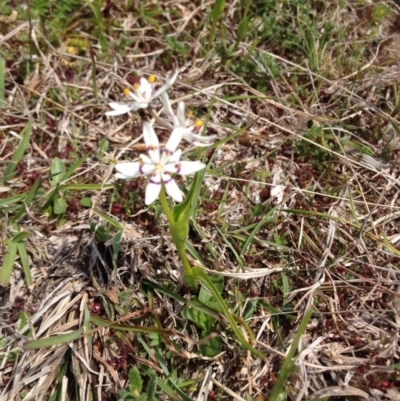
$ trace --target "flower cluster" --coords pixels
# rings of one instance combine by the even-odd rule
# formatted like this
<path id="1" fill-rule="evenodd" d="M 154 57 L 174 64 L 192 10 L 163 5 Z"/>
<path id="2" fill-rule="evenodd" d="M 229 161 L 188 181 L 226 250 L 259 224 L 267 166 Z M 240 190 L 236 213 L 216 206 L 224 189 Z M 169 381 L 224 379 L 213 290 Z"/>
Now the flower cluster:
<path id="1" fill-rule="evenodd" d="M 155 90 L 153 85 L 156 77 L 151 76 L 147 79 L 143 77 L 134 86 L 134 91 L 125 90 L 125 94 L 134 101 L 127 103 L 110 103 L 109 105 L 113 110 L 105 114 L 109 116 L 116 116 L 141 109 L 149 110 L 154 99 L 161 97 L 164 113 L 171 121 L 164 121 L 165 126 L 171 127 L 171 134 L 165 146 L 161 149 L 157 134 L 149 122 L 143 122 L 143 135 L 148 155 L 140 155 L 139 160 L 135 162 L 116 163 L 116 178 L 123 179 L 129 179 L 147 175 L 149 179 L 146 189 L 145 200 L 146 205 L 153 203 L 159 195 L 163 184 L 167 194 L 177 202 L 183 202 L 182 193 L 171 174 L 188 175 L 199 171 L 206 166 L 198 161 L 180 161 L 182 151 L 178 149 L 182 139 L 196 146 L 208 146 L 209 142 L 215 140 L 217 136 L 201 136 L 203 125 L 201 120 L 193 121 L 185 115 L 185 103 L 179 102 L 176 113 L 174 113 L 167 91 L 174 83 L 178 75 L 177 70 L 164 85 Z"/>

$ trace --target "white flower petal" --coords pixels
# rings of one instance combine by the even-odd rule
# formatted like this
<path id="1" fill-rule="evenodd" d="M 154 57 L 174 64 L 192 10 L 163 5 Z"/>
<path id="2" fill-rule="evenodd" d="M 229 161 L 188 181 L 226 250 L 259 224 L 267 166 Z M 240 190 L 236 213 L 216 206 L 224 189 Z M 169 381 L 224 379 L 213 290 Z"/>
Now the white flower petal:
<path id="1" fill-rule="evenodd" d="M 161 175 L 158 173 L 152 175 L 149 180 L 146 189 L 145 200 L 145 204 L 148 205 L 154 202 L 157 198 L 158 197 L 161 190 Z"/>
<path id="2" fill-rule="evenodd" d="M 186 130 L 183 135 L 183 139 L 184 139 L 188 142 L 197 146 L 209 146 L 209 144 L 203 144 L 200 142 L 208 142 L 213 141 L 217 139 L 217 135 L 205 136 L 198 135 L 191 132 L 188 132 L 188 130 Z"/>
<path id="3" fill-rule="evenodd" d="M 162 177 L 165 187 L 167 194 L 177 202 L 182 202 L 183 198 L 181 191 L 176 183 L 169 174 L 163 174 Z"/>
<path id="4" fill-rule="evenodd" d="M 182 150 L 178 149 L 173 155 L 171 155 L 168 161 L 168 163 L 175 163 L 179 162 L 180 156 L 181 158 Z"/>
<path id="5" fill-rule="evenodd" d="M 143 133 L 144 139 L 147 149 L 149 156 L 153 163 L 156 164 L 160 162 L 160 156 L 159 141 L 157 136 L 153 128 L 149 122 L 144 122 L 143 125 Z"/>
<path id="6" fill-rule="evenodd" d="M 168 164 L 164 166 L 164 172 L 171 174 L 178 173 L 180 170 L 180 164 L 179 162 L 177 163 L 168 163 Z"/>
<path id="7" fill-rule="evenodd" d="M 124 104 L 114 103 L 110 103 L 109 106 L 114 110 L 106 112 L 105 115 L 110 116 L 116 116 L 128 113 L 129 112 L 132 110 L 131 104 Z"/>
<path id="8" fill-rule="evenodd" d="M 185 110 L 185 106 L 184 102 L 180 102 L 178 105 L 177 112 L 177 116 L 179 123 L 180 126 L 186 127 L 186 119 Z"/>
<path id="9" fill-rule="evenodd" d="M 142 175 L 144 175 L 142 174 L 140 169 L 141 165 L 139 162 L 127 162 L 125 163 L 119 163 L 115 165 L 115 169 L 117 170 L 116 176 L 117 178 L 128 179 L 138 177 Z"/>
<path id="10" fill-rule="evenodd" d="M 154 165 L 153 161 L 147 156 L 143 154 L 142 153 L 139 157 L 142 161 L 145 164 Z"/>
<path id="11" fill-rule="evenodd" d="M 203 143 L 196 141 L 192 141 L 191 144 L 198 147 L 207 147 L 211 145 L 208 143 Z"/>
<path id="12" fill-rule="evenodd" d="M 138 103 L 138 102 L 126 104 L 115 103 L 113 102 L 114 103 L 109 103 L 109 106 L 114 109 L 113 111 L 109 111 L 105 113 L 108 116 L 116 116 L 120 115 L 125 114 L 131 111 L 136 111 L 142 108 L 147 108 L 149 103 L 143 102 Z"/>
<path id="13" fill-rule="evenodd" d="M 167 92 L 163 92 L 161 95 L 161 100 L 163 105 L 164 111 L 169 117 L 174 118 L 174 115 L 171 103 L 168 95 Z"/>
<path id="14" fill-rule="evenodd" d="M 182 175 L 187 175 L 192 174 L 205 168 L 207 166 L 206 165 L 200 162 L 196 161 L 183 161 L 179 163 L 178 162 L 179 167 L 176 173 Z"/>
<path id="15" fill-rule="evenodd" d="M 153 94 L 152 99 L 153 99 L 160 96 L 160 95 L 168 90 L 174 83 L 178 75 L 179 71 L 177 70 L 170 79 L 166 83 L 156 90 L 157 91 Z"/>
<path id="16" fill-rule="evenodd" d="M 144 100 L 140 97 L 139 97 L 136 90 L 132 91 L 129 90 L 129 95 L 128 93 L 129 97 L 130 97 L 136 102 L 141 102 Z"/>
<path id="17" fill-rule="evenodd" d="M 144 109 L 148 108 L 149 104 L 150 103 L 146 101 L 143 101 L 134 103 L 131 104 L 132 108 L 132 111 L 136 111 L 140 109 Z"/>
<path id="18" fill-rule="evenodd" d="M 184 135 L 188 134 L 187 133 L 185 128 L 177 127 L 172 132 L 166 144 L 164 149 L 166 150 L 169 155 L 173 154 L 178 147 Z"/>
<path id="19" fill-rule="evenodd" d="M 142 77 L 140 80 L 140 83 L 136 91 L 137 95 L 141 98 L 140 99 L 150 102 L 152 99 L 152 95 L 153 89 L 152 85 L 146 78 Z"/>
<path id="20" fill-rule="evenodd" d="M 156 170 L 156 166 L 153 164 L 145 164 L 140 167 L 141 176 L 142 175 L 149 175 L 155 172 Z"/>

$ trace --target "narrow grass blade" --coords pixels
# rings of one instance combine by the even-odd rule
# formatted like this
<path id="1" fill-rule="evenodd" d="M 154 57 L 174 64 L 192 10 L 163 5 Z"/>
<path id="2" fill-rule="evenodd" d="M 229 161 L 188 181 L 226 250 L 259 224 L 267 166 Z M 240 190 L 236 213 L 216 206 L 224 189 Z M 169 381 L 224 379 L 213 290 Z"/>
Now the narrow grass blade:
<path id="1" fill-rule="evenodd" d="M 115 220 L 108 216 L 104 213 L 98 210 L 94 209 L 93 208 L 93 212 L 103 219 L 105 221 L 118 229 L 123 230 L 123 229 L 122 225 Z"/>
<path id="2" fill-rule="evenodd" d="M 73 163 L 63 176 L 62 179 L 64 181 L 68 179 L 83 163 L 86 159 L 87 159 L 88 155 L 84 155 L 84 156 L 80 158 L 74 163 Z"/>
<path id="3" fill-rule="evenodd" d="M 200 263 L 204 265 L 205 263 L 198 252 L 197 251 L 189 241 L 186 241 L 186 248 L 189 253 L 195 260 L 200 262 Z"/>
<path id="4" fill-rule="evenodd" d="M 243 264 L 243 258 L 238 255 L 240 254 L 237 253 L 235 248 L 224 234 L 218 227 L 217 225 L 216 227 L 217 231 L 218 231 L 225 243 L 229 248 L 235 257 L 237 261 L 238 264 L 241 265 Z"/>
<path id="5" fill-rule="evenodd" d="M 24 130 L 21 132 L 22 140 L 20 144 L 14 153 L 11 159 L 11 162 L 7 165 L 6 170 L 4 176 L 4 182 L 8 182 L 10 180 L 14 177 L 16 168 L 18 164 L 21 160 L 24 154 L 30 139 L 32 130 L 32 122 L 30 119 Z"/>
<path id="6" fill-rule="evenodd" d="M 353 199 L 351 188 L 349 190 L 349 196 L 350 208 L 355 224 L 356 222 L 357 228 L 360 228 L 361 226 L 359 221 L 358 218 L 356 211 L 355 203 L 354 202 L 354 197 Z"/>
<path id="7" fill-rule="evenodd" d="M 0 108 L 2 108 L 5 102 L 5 60 L 4 58 L 0 58 Z"/>
<path id="8" fill-rule="evenodd" d="M 27 207 L 29 207 L 32 202 L 36 197 L 37 191 L 41 182 L 40 178 L 37 178 L 28 193 L 25 195 L 23 195 L 25 198 L 24 204 L 20 206 L 19 210 L 17 212 L 12 219 L 12 222 L 15 222 L 22 217 L 25 212 Z"/>
<path id="9" fill-rule="evenodd" d="M 171 388 L 164 380 L 158 377 L 157 380 L 157 384 L 165 394 L 167 394 L 171 399 L 172 400 L 181 401 L 182 399 L 176 395 L 176 391 Z"/>
<path id="10" fill-rule="evenodd" d="M 274 215 L 273 215 L 275 211 L 281 205 L 276 205 L 275 207 L 271 209 L 255 227 L 246 240 L 245 244 L 244 244 L 240 253 L 240 257 L 242 258 L 251 242 L 253 241 L 254 237 L 259 231 L 262 227 L 265 224 L 270 220 L 275 219 Z"/>
<path id="11" fill-rule="evenodd" d="M 301 323 L 287 355 L 282 366 L 280 373 L 276 382 L 269 397 L 269 401 L 280 401 L 286 397 L 282 397 L 282 390 L 293 370 L 294 363 L 293 358 L 299 343 L 301 337 L 305 331 L 308 323 L 312 315 L 313 311 L 311 308 L 305 315 Z"/>
<path id="12" fill-rule="evenodd" d="M 225 5 L 225 0 L 216 0 L 214 6 L 214 8 L 211 14 L 212 20 L 212 24 L 209 36 L 207 51 L 209 51 L 213 45 L 216 31 L 216 27 L 218 22 L 220 19 L 224 9 Z"/>
<path id="13" fill-rule="evenodd" d="M 24 199 L 26 195 L 24 194 L 18 194 L 20 195 L 15 195 L 11 197 L 5 199 L 1 199 L 0 202 L 0 209 L 5 206 L 11 205 L 12 204 L 17 203 Z"/>
<path id="14" fill-rule="evenodd" d="M 128 325 L 117 323 L 113 323 L 113 321 L 96 316 L 92 315 L 90 319 L 92 323 L 103 327 L 107 327 L 118 330 L 122 331 L 126 331 L 140 333 L 154 333 L 162 335 L 169 335 L 174 334 L 173 330 L 157 328 L 157 327 L 138 326 L 132 325 Z"/>
<path id="15" fill-rule="evenodd" d="M 244 8 L 243 12 L 242 19 L 238 25 L 236 37 L 236 40 L 235 49 L 237 49 L 238 45 L 246 35 L 248 33 L 248 29 L 249 21 L 248 14 L 252 1 L 253 0 L 245 0 L 244 3 Z"/>
<path id="16" fill-rule="evenodd" d="M 218 290 L 208 276 L 204 273 L 202 269 L 198 267 L 193 267 L 193 272 L 197 279 L 201 281 L 207 288 L 211 292 L 225 316 L 229 322 L 231 328 L 235 334 L 238 340 L 244 347 L 250 351 L 256 356 L 266 362 L 267 357 L 261 352 L 249 344 L 242 333 L 239 329 L 232 314 L 229 310 Z M 254 335 L 246 323 L 242 320 L 242 325 L 244 326 L 250 337 L 253 342 L 255 339 Z"/>
<path id="17" fill-rule="evenodd" d="M 0 285 L 2 285 L 6 286 L 9 284 L 9 280 L 14 266 L 18 248 L 17 243 L 11 242 L 10 242 L 4 259 L 3 264 L 0 270 Z"/>
<path id="18" fill-rule="evenodd" d="M 97 190 L 110 189 L 114 187 L 113 185 L 109 184 L 104 185 L 102 184 L 66 184 L 68 185 L 63 185 L 63 189 L 68 190 L 88 190 L 86 191 Z"/>
<path id="19" fill-rule="evenodd" d="M 26 247 L 24 243 L 21 242 L 17 244 L 17 246 L 18 252 L 24 275 L 27 286 L 31 286 L 33 283 L 32 276 L 30 270 L 30 265 L 28 255 L 26 249 Z"/>
<path id="20" fill-rule="evenodd" d="M 54 345 L 58 345 L 70 342 L 75 340 L 82 336 L 83 332 L 83 327 L 77 330 L 70 333 L 65 334 L 52 337 L 39 339 L 40 340 L 29 341 L 24 344 L 24 350 L 32 350 L 50 347 Z"/>
<path id="21" fill-rule="evenodd" d="M 179 394 L 180 398 L 180 400 L 188 401 L 192 401 L 192 399 L 185 394 L 172 378 L 171 374 L 163 357 L 163 353 L 159 347 L 157 347 L 153 350 L 155 350 L 156 357 L 160 364 L 162 368 L 167 379 L 166 382 L 169 382 L 175 390 L 174 392 Z"/>
<path id="22" fill-rule="evenodd" d="M 122 235 L 123 231 L 122 229 L 119 229 L 112 239 L 113 253 L 113 258 L 114 270 L 115 274 L 117 272 L 118 264 L 118 255 L 121 242 Z"/>

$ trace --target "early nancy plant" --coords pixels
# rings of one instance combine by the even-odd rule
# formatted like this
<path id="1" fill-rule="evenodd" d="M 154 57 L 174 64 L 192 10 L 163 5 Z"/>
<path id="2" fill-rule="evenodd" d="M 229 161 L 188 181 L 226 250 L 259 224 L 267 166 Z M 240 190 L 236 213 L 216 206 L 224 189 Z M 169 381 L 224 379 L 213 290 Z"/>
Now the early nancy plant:
<path id="1" fill-rule="evenodd" d="M 145 202 L 147 206 L 159 199 L 163 211 L 167 217 L 173 241 L 176 246 L 185 271 L 184 279 L 193 289 L 197 286 L 192 269 L 186 255 L 185 246 L 189 228 L 190 196 L 187 202 L 182 204 L 183 198 L 182 192 L 172 175 L 189 175 L 197 172 L 205 168 L 205 164 L 199 161 L 181 161 L 182 151 L 179 147 L 182 139 L 196 146 L 206 146 L 217 136 L 202 136 L 201 132 L 203 127 L 201 119 L 193 123 L 185 114 L 185 106 L 183 102 L 179 103 L 176 114 L 174 112 L 167 91 L 174 83 L 178 75 L 177 70 L 168 82 L 155 90 L 153 86 L 155 79 L 152 75 L 147 79 L 143 77 L 134 86 L 133 92 L 125 88 L 124 93 L 134 100 L 126 104 L 113 102 L 109 104 L 113 110 L 106 113 L 106 115 L 115 116 L 142 109 L 146 110 L 151 114 L 155 115 L 150 102 L 161 96 L 163 108 L 169 119 L 161 119 L 161 124 L 170 129 L 171 134 L 165 146 L 161 148 L 158 137 L 152 125 L 146 120 L 143 124 L 143 136 L 146 147 L 147 155 L 141 154 L 138 161 L 131 162 L 117 163 L 115 167 L 117 171 L 116 178 L 121 179 L 130 179 L 142 176 L 149 176 L 145 194 Z M 181 206 L 171 209 L 167 200 L 166 194 Z"/>
<path id="2" fill-rule="evenodd" d="M 238 327 L 238 322 L 245 328 L 251 341 L 255 341 L 254 335 L 244 320 L 234 315 L 230 312 L 217 287 L 201 268 L 191 266 L 186 253 L 186 242 L 189 231 L 189 222 L 194 184 L 184 200 L 181 189 L 173 178 L 175 174 L 184 176 L 193 174 L 205 168 L 205 164 L 198 160 L 192 161 L 182 160 L 182 151 L 180 147 L 183 140 L 195 146 L 208 146 L 217 136 L 205 136 L 201 134 L 204 128 L 201 120 L 193 121 L 185 115 L 185 103 L 180 102 L 175 113 L 166 91 L 173 85 L 178 76 L 176 71 L 167 82 L 156 90 L 154 86 L 155 79 L 152 75 L 147 79 L 143 77 L 134 85 L 133 91 L 125 89 L 124 93 L 133 100 L 128 103 L 109 103 L 112 110 L 106 113 L 109 116 L 115 116 L 142 109 L 155 119 L 159 123 L 170 130 L 171 134 L 165 145 L 161 146 L 155 128 L 147 121 L 143 122 L 143 135 L 147 154 L 141 154 L 137 161 L 116 163 L 116 179 L 130 179 L 143 176 L 149 176 L 145 192 L 145 204 L 149 205 L 158 200 L 164 213 L 167 218 L 171 235 L 184 269 L 183 279 L 195 291 L 200 281 L 212 295 L 218 306 L 220 312 L 224 314 L 237 338 L 243 346 L 262 359 L 267 357 L 248 343 L 243 333 Z M 165 118 L 159 118 L 160 113 L 155 113 L 152 102 L 160 96 Z M 176 203 L 175 207 L 170 207 L 167 195 Z M 196 185 L 200 184 L 197 179 Z"/>

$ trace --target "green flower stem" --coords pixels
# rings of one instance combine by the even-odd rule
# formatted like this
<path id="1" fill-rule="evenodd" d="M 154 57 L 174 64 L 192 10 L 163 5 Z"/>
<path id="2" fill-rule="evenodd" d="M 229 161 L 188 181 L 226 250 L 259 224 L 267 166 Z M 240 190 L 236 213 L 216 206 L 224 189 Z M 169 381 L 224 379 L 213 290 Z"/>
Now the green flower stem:
<path id="1" fill-rule="evenodd" d="M 177 244 L 175 240 L 174 242 L 177 248 L 178 254 L 180 258 L 184 268 L 186 276 L 193 276 L 192 268 L 189 262 L 187 257 L 184 243 Z M 159 197 L 162 208 L 168 220 L 169 224 L 171 230 L 175 222 L 165 194 L 164 184 L 162 186 Z"/>
<path id="2" fill-rule="evenodd" d="M 161 206 L 169 222 L 170 227 L 173 223 L 173 216 L 166 197 L 165 192 L 164 185 L 162 185 L 161 190 L 159 196 Z"/>
<path id="3" fill-rule="evenodd" d="M 184 268 L 187 275 L 189 275 L 193 276 L 193 271 L 191 266 L 188 260 L 186 253 L 185 247 L 180 246 L 178 247 L 177 248 L 178 254 L 180 258 Z"/>

